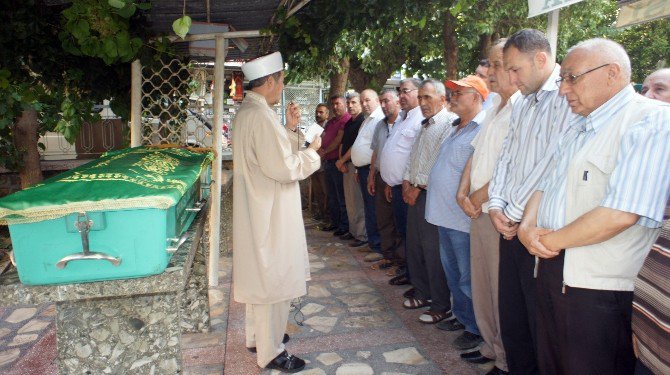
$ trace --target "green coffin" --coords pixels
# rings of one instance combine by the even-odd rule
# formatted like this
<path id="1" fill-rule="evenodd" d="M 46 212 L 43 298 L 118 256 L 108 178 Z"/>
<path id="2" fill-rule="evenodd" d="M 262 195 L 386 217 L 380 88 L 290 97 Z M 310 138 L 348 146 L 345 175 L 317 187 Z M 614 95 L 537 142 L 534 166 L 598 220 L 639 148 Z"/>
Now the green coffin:
<path id="1" fill-rule="evenodd" d="M 201 204 L 201 180 L 207 181 L 212 154 L 195 153 L 181 149 L 133 148 L 107 154 L 99 159 L 54 177 L 40 184 L 0 199 L 0 223 L 8 224 L 19 277 L 24 284 L 56 284 L 139 277 L 160 273 L 164 270 L 181 236 L 191 223 Z"/>

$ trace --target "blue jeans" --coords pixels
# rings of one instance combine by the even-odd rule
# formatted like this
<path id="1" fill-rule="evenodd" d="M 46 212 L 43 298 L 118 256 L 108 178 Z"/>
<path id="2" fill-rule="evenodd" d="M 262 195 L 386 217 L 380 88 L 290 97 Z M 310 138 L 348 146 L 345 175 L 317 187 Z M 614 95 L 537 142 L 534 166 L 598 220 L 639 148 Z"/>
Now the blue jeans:
<path id="1" fill-rule="evenodd" d="M 369 166 L 357 168 L 359 180 L 359 186 L 360 186 L 364 203 L 365 220 L 365 224 L 368 241 L 370 248 L 376 252 L 381 252 L 381 243 L 380 236 L 378 231 L 375 210 L 375 197 L 369 194 L 367 187 L 368 176 L 370 171 Z"/>
<path id="2" fill-rule="evenodd" d="M 440 258 L 442 263 L 449 288 L 451 291 L 453 300 L 452 311 L 458 321 L 464 325 L 466 331 L 479 335 L 480 334 L 476 323 L 472 300 L 472 294 L 470 274 L 470 237 L 469 233 L 438 226 L 439 239 L 440 245 Z"/>
<path id="3" fill-rule="evenodd" d="M 335 160 L 331 161 L 325 161 L 324 169 L 325 173 L 325 179 L 328 196 L 328 206 L 331 218 L 331 224 L 337 228 L 337 230 L 347 232 L 349 231 L 349 225 L 345 202 L 343 180 L 343 174 L 339 171 L 335 165 Z"/>

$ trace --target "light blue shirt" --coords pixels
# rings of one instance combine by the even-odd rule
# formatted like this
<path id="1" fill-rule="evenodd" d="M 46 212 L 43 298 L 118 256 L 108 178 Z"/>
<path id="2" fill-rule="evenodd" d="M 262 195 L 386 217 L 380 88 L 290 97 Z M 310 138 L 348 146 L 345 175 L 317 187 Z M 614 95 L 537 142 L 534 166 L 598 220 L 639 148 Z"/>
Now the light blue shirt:
<path id="1" fill-rule="evenodd" d="M 425 217 L 427 221 L 435 225 L 468 233 L 470 232 L 471 220 L 461 209 L 457 203 L 456 196 L 462 173 L 468 160 L 474 152 L 472 141 L 480 129 L 479 123 L 484 120 L 486 112 L 482 111 L 475 118 L 462 128 L 449 134 L 442 143 L 437 159 L 429 174 Z M 457 126 L 460 122 L 458 118 L 453 125 Z"/>
<path id="2" fill-rule="evenodd" d="M 670 107 L 663 108 L 658 110 L 654 110 L 637 123 L 628 128 L 623 135 L 615 167 L 611 175 L 605 196 L 600 206 L 641 215 L 638 224 L 650 228 L 657 228 L 661 226 L 665 205 L 670 187 Z M 628 86 L 586 117 L 578 116 L 571 123 L 569 128 L 559 142 L 548 177 L 537 189 L 544 192 L 538 211 L 538 226 L 556 230 L 566 226 L 566 205 L 567 175 L 570 163 L 577 152 L 602 129 L 610 124 L 613 117 L 617 115 L 636 94 L 632 86 Z"/>

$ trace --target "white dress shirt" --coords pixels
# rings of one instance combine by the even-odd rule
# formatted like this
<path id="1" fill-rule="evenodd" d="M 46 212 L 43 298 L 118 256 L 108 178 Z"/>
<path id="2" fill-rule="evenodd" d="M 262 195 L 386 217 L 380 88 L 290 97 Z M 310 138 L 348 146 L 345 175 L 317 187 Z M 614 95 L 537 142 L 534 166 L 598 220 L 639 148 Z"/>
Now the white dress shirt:
<path id="1" fill-rule="evenodd" d="M 402 184 L 405 171 L 415 139 L 421 128 L 421 123 L 424 119 L 419 105 L 408 112 L 401 112 L 392 128 L 387 141 L 382 150 L 380 157 L 380 170 L 381 176 L 385 183 L 390 186 L 394 186 Z"/>
<path id="2" fill-rule="evenodd" d="M 351 160 L 355 167 L 362 167 L 370 164 L 373 151 L 370 147 L 374 133 L 375 133 L 376 125 L 385 117 L 380 106 L 378 106 L 362 123 L 355 141 L 351 148 Z"/>

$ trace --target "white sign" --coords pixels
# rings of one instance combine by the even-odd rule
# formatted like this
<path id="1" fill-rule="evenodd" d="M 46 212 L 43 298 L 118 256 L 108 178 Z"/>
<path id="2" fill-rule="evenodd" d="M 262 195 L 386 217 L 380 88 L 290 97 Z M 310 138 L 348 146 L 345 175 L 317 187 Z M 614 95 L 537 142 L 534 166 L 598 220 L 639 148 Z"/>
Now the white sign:
<path id="1" fill-rule="evenodd" d="M 554 10 L 559 9 L 566 6 L 577 3 L 584 0 L 528 0 L 528 4 L 529 12 L 528 18 L 531 18 L 541 14 L 547 13 Z"/>
<path id="2" fill-rule="evenodd" d="M 621 4 L 616 26 L 618 28 L 637 24 L 650 21 L 661 18 L 670 16 L 670 2 L 666 0 L 642 0 L 635 2 L 622 5 Z"/>

